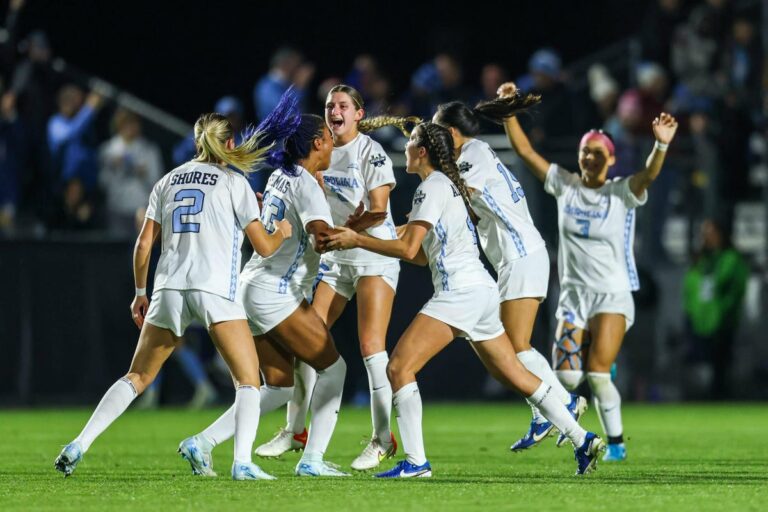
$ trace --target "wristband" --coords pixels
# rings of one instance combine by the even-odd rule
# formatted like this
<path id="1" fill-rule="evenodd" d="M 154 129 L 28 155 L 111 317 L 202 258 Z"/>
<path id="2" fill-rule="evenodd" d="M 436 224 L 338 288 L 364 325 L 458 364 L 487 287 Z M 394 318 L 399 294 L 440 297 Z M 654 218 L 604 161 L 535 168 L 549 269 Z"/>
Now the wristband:
<path id="1" fill-rule="evenodd" d="M 659 151 L 664 152 L 666 152 L 669 146 L 669 144 L 662 143 L 657 140 L 655 143 L 654 148 Z"/>
<path id="2" fill-rule="evenodd" d="M 137 297 L 140 296 L 145 296 L 146 294 L 146 287 L 142 288 L 137 288 L 139 287 L 135 288 L 135 293 Z"/>

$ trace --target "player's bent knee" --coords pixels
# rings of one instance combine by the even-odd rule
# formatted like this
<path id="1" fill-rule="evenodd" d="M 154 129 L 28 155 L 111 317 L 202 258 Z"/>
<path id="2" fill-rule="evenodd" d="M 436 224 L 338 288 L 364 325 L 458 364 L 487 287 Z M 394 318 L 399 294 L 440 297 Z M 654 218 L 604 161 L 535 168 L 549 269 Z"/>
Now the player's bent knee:
<path id="1" fill-rule="evenodd" d="M 585 377 L 583 370 L 558 370 L 555 372 L 561 384 L 568 390 L 572 392 L 578 388 L 580 384 L 584 381 Z"/>

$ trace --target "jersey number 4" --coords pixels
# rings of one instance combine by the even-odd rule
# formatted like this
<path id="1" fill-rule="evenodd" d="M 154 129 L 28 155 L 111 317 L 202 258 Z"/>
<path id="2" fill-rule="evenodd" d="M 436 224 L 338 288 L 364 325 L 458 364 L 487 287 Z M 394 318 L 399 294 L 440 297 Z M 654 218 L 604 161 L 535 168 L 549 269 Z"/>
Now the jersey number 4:
<path id="1" fill-rule="evenodd" d="M 173 210 L 172 219 L 173 233 L 199 233 L 200 229 L 200 224 L 198 223 L 182 220 L 182 216 L 193 216 L 202 213 L 205 195 L 203 191 L 196 189 L 184 189 L 177 192 L 174 198 L 174 202 L 180 202 L 192 198 L 193 203 L 178 206 Z"/>
<path id="2" fill-rule="evenodd" d="M 274 224 L 274 220 L 283 220 L 284 218 L 286 206 L 284 202 L 281 198 L 273 196 L 268 192 L 263 196 L 263 207 L 261 217 L 261 221 L 268 233 L 272 233 L 275 229 Z"/>

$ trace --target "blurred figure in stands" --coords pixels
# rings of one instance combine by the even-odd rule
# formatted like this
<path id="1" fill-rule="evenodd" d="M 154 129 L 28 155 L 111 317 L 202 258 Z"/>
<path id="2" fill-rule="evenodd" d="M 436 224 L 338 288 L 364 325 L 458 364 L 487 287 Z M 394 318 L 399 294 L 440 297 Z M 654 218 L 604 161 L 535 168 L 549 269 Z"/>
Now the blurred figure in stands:
<path id="1" fill-rule="evenodd" d="M 729 370 L 732 361 L 734 340 L 741 318 L 742 306 L 750 271 L 747 262 L 732 245 L 728 226 L 724 223 L 708 218 L 701 224 L 701 250 L 686 273 L 684 280 L 684 307 L 690 344 L 688 358 L 688 363 L 708 363 L 712 370 L 708 398 L 728 398 L 730 394 Z"/>
<path id="2" fill-rule="evenodd" d="M 4 92 L 0 98 L 0 235 L 9 233 L 13 231 L 19 195 L 19 159 L 23 139 L 22 128 L 17 115 L 15 104 L 16 98 L 12 92 Z"/>
<path id="3" fill-rule="evenodd" d="M 671 70 L 670 59 L 670 49 L 676 28 L 686 20 L 686 12 L 682 0 L 656 0 L 649 8 L 640 29 L 640 36 L 643 59 L 657 62 L 668 71 Z"/>
<path id="4" fill-rule="evenodd" d="M 275 108 L 284 92 L 292 85 L 303 102 L 307 87 L 310 83 L 315 73 L 315 65 L 304 61 L 303 55 L 296 49 L 289 47 L 281 47 L 272 56 L 268 73 L 261 77 L 254 88 L 253 97 L 255 110 L 258 120 L 263 120 Z"/>

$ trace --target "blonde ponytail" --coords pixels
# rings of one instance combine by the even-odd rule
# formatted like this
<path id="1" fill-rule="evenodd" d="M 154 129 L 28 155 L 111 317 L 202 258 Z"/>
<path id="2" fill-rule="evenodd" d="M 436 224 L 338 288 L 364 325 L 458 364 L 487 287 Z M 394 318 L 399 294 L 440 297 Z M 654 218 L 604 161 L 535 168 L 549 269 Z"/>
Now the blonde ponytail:
<path id="1" fill-rule="evenodd" d="M 198 151 L 194 161 L 218 164 L 222 162 L 245 173 L 253 172 L 255 166 L 266 158 L 267 152 L 271 149 L 272 144 L 262 147 L 264 136 L 263 132 L 255 131 L 251 134 L 237 146 L 230 150 L 226 148 L 226 142 L 234 137 L 234 130 L 225 116 L 217 113 L 202 114 L 195 124 L 194 130 L 195 144 Z"/>
<path id="2" fill-rule="evenodd" d="M 363 133 L 367 133 L 387 126 L 394 126 L 400 130 L 406 137 L 410 137 L 410 133 L 405 124 L 410 123 L 414 125 L 421 123 L 422 119 L 415 116 L 402 117 L 396 116 L 378 116 L 376 117 L 361 120 L 358 124 L 358 130 Z"/>

